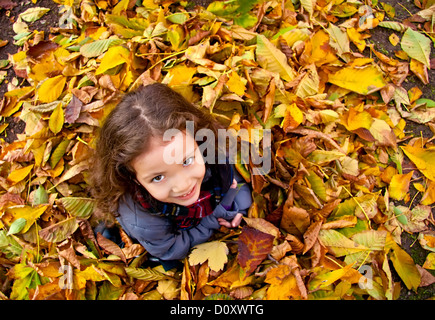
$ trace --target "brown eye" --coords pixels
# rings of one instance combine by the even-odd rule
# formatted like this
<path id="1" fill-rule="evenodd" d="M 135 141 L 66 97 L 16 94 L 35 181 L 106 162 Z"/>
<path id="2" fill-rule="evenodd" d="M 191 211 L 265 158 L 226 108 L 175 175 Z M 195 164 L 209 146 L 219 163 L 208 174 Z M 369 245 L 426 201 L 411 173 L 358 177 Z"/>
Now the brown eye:
<path id="1" fill-rule="evenodd" d="M 155 177 L 152 179 L 152 182 L 161 182 L 164 178 L 164 176 L 163 175 L 159 175 Z"/>

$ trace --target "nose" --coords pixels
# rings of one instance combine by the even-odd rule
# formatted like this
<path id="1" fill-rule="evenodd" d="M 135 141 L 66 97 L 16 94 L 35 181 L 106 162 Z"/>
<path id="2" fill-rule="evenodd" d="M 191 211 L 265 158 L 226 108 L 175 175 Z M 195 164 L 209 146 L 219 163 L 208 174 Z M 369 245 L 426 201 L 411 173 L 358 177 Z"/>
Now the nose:
<path id="1" fill-rule="evenodd" d="M 175 194 L 179 194 L 186 193 L 191 190 L 188 189 L 191 187 L 191 179 L 189 175 L 183 172 L 179 172 L 173 179 L 172 184 L 172 190 Z"/>

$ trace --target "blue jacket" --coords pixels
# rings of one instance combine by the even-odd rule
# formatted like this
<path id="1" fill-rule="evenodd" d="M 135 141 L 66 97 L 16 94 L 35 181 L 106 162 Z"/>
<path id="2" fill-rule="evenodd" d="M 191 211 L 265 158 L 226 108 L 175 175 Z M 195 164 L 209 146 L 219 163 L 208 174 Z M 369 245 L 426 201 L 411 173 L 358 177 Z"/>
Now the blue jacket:
<path id="1" fill-rule="evenodd" d="M 230 221 L 238 213 L 246 213 L 252 203 L 251 190 L 242 177 L 233 168 L 234 178 L 239 183 L 245 183 L 238 189 L 229 189 L 219 205 L 217 205 L 212 214 L 202 218 L 200 223 L 194 227 L 184 229 L 180 229 L 174 232 L 172 223 L 169 218 L 162 216 L 158 213 L 147 210 L 140 203 L 136 202 L 130 194 L 126 194 L 123 200 L 120 201 L 118 209 L 119 215 L 117 219 L 124 231 L 132 238 L 136 239 L 151 255 L 163 260 L 178 260 L 186 257 L 190 249 L 194 246 L 207 241 L 211 236 L 215 230 L 220 228 L 217 218 L 223 218 Z M 204 178 L 204 182 L 212 178 L 211 173 L 207 170 Z M 232 210 L 226 210 L 226 203 L 232 204 L 233 202 Z"/>

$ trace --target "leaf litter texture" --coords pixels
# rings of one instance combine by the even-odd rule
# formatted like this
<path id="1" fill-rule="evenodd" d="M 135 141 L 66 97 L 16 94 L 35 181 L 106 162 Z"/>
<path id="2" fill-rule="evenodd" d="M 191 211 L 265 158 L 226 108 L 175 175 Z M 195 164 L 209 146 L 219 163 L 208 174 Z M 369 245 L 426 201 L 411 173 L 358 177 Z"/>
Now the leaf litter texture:
<path id="1" fill-rule="evenodd" d="M 184 2 L 166 1 L 84 1 L 54 0 L 61 6 L 59 23 L 46 35 L 26 24 L 40 18 L 47 10 L 37 7 L 13 22 L 17 51 L 0 65 L 27 81 L 23 83 L 12 81 L 1 101 L 1 117 L 18 117 L 27 123 L 24 132 L 12 143 L 1 142 L 0 201 L 0 299 L 398 299 L 401 286 L 413 290 L 433 283 L 435 240 L 432 206 L 435 201 L 434 145 L 431 137 L 415 136 L 408 131 L 409 123 L 417 123 L 434 132 L 435 102 L 423 96 L 418 83 L 408 91 L 401 86 L 407 77 L 414 75 L 424 84 L 429 83 L 428 72 L 432 65 L 431 54 L 434 8 L 429 1 L 418 2 L 419 11 L 404 21 L 394 21 L 394 8 L 382 2 L 372 1 L 364 5 L 354 1 L 265 1 L 215 2 L 205 8 Z M 154 81 L 167 84 L 197 106 L 237 132 L 254 129 L 271 131 L 271 171 L 255 176 L 258 165 L 237 163 L 236 168 L 252 187 L 253 204 L 239 229 L 220 228 L 209 242 L 196 246 L 183 261 L 183 268 L 166 271 L 161 267 L 146 267 L 147 251 L 120 230 L 124 248 L 92 230 L 97 222 L 95 205 L 88 188 L 88 171 L 97 129 L 124 93 Z M 367 41 L 381 28 L 393 29 L 397 51 L 386 56 Z M 424 264 L 418 265 L 402 247 L 401 232 L 414 233 L 427 254 Z M 240 134 L 239 138 L 261 149 L 266 146 L 265 135 L 256 138 Z"/>

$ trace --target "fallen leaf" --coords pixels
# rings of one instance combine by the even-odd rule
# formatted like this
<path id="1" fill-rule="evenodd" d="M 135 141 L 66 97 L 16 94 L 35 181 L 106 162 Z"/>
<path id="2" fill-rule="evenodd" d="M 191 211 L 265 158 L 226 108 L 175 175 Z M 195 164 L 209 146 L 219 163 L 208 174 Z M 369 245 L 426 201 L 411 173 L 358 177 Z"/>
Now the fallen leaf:
<path id="1" fill-rule="evenodd" d="M 245 270 L 246 276 L 249 276 L 255 269 L 266 257 L 271 251 L 273 246 L 273 242 L 274 236 L 260 231 L 251 227 L 245 226 L 243 228 L 238 241 L 239 246 L 237 259 L 241 267 Z"/>
<path id="2" fill-rule="evenodd" d="M 52 102 L 58 99 L 62 93 L 65 85 L 66 83 L 66 79 L 67 78 L 62 75 L 58 75 L 58 76 L 45 80 L 37 90 L 38 97 L 41 102 L 46 103 Z"/>
<path id="3" fill-rule="evenodd" d="M 421 276 L 411 256 L 402 249 L 396 244 L 394 242 L 392 249 L 390 257 L 394 267 L 397 272 L 405 284 L 408 289 L 412 289 L 416 290 L 419 286 L 421 281 Z"/>
<path id="4" fill-rule="evenodd" d="M 38 20 L 44 15 L 51 10 L 49 8 L 37 7 L 33 7 L 35 8 L 30 8 L 25 11 L 19 15 L 21 18 L 23 20 L 27 22 L 34 22 Z"/>
<path id="5" fill-rule="evenodd" d="M 404 199 L 407 194 L 408 194 L 409 186 L 413 173 L 413 171 L 408 172 L 410 173 L 404 174 L 397 174 L 393 176 L 391 181 L 389 185 L 389 193 L 390 197 L 397 200 L 400 200 Z"/>
<path id="6" fill-rule="evenodd" d="M 62 103 L 59 103 L 58 105 L 53 111 L 49 119 L 49 127 L 51 131 L 55 134 L 59 133 L 61 130 L 63 126 L 64 122 L 64 114 L 62 106 Z"/>
<path id="7" fill-rule="evenodd" d="M 383 74 L 377 67 L 373 66 L 367 66 L 363 68 L 358 68 L 349 67 L 343 68 L 333 74 L 329 75 L 328 81 L 338 86 L 358 93 L 363 95 L 367 95 L 377 91 L 383 88 L 387 84 L 384 78 Z"/>
<path id="8" fill-rule="evenodd" d="M 189 256 L 189 264 L 193 265 L 202 264 L 207 260 L 210 269 L 217 272 L 223 269 L 228 260 L 227 256 L 228 250 L 226 244 L 220 241 L 211 241 L 213 242 L 208 242 L 195 246 Z"/>
<path id="9" fill-rule="evenodd" d="M 295 71 L 288 65 L 287 61 L 286 56 L 271 43 L 266 37 L 262 35 L 257 35 L 257 44 L 256 53 L 259 64 L 264 68 L 272 72 L 278 73 L 284 81 L 291 81 L 295 76 Z"/>
<path id="10" fill-rule="evenodd" d="M 429 58 L 431 50 L 431 41 L 425 36 L 419 32 L 411 29 L 413 28 L 408 28 L 405 32 L 401 40 L 401 46 L 402 50 L 406 52 L 410 57 L 424 64 L 426 67 L 430 68 L 430 63 Z"/>
<path id="11" fill-rule="evenodd" d="M 425 148 L 415 147 L 410 145 L 406 145 L 401 147 L 401 148 L 412 162 L 417 166 L 418 170 L 430 180 L 435 181 L 435 147 Z"/>
<path id="12" fill-rule="evenodd" d="M 75 217 L 72 217 L 59 222 L 50 226 L 39 231 L 39 236 L 43 239 L 48 242 L 60 242 L 64 240 L 76 231 L 78 227 L 77 221 Z"/>

